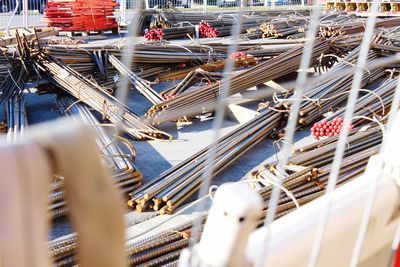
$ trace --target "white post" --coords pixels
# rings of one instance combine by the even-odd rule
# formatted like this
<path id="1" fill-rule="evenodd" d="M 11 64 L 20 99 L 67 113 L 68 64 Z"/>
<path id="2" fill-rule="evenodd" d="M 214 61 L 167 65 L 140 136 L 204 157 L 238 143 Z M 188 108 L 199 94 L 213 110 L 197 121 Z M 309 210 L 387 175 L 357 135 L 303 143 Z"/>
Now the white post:
<path id="1" fill-rule="evenodd" d="M 268 5 L 268 0 L 264 0 L 264 6 L 267 7 Z"/>
<path id="2" fill-rule="evenodd" d="M 145 7 L 146 9 L 150 9 L 149 2 L 149 0 L 145 0 Z"/>
<path id="3" fill-rule="evenodd" d="M 29 26 L 28 17 L 28 0 L 22 0 L 22 8 L 23 24 L 24 28 L 26 28 L 26 30 Z"/>
<path id="4" fill-rule="evenodd" d="M 305 1 L 303 0 L 301 0 L 301 5 L 304 6 L 305 5 Z"/>
<path id="5" fill-rule="evenodd" d="M 119 3 L 121 3 L 120 6 L 120 13 L 121 23 L 124 23 L 125 25 L 126 21 L 126 6 L 127 8 L 126 1 L 128 0 L 123 0 Z"/>
<path id="6" fill-rule="evenodd" d="M 207 0 L 203 0 L 203 13 L 206 13 L 207 11 Z"/>
<path id="7" fill-rule="evenodd" d="M 271 9 L 275 9 L 275 0 L 271 0 Z"/>

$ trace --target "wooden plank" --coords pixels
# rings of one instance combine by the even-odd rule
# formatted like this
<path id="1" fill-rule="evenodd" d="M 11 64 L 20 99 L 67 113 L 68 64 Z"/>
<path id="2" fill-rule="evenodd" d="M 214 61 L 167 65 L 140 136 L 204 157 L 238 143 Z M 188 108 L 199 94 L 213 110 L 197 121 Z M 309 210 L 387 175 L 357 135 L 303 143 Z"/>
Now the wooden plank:
<path id="1" fill-rule="evenodd" d="M 43 30 L 38 32 L 37 34 L 39 38 L 39 39 L 51 36 L 57 36 L 58 34 L 58 30 L 54 28 L 50 28 L 49 30 Z M 6 37 L 0 38 L 0 47 L 3 46 L 15 45 L 17 42 L 15 36 L 10 36 L 12 37 Z M 26 33 L 26 37 L 28 41 L 35 39 L 36 37 L 32 29 L 32 33 Z"/>

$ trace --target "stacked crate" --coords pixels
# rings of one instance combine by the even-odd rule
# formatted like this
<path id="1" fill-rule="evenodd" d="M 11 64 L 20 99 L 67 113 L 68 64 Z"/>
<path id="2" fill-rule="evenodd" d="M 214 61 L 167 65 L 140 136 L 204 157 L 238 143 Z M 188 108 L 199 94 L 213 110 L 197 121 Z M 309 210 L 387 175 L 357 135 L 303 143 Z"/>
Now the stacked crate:
<path id="1" fill-rule="evenodd" d="M 118 5 L 115 0 L 49 0 L 45 12 L 45 17 L 44 19 L 50 27 L 58 27 L 66 31 L 97 31 L 117 28 L 117 22 L 114 16 L 114 11 Z"/>

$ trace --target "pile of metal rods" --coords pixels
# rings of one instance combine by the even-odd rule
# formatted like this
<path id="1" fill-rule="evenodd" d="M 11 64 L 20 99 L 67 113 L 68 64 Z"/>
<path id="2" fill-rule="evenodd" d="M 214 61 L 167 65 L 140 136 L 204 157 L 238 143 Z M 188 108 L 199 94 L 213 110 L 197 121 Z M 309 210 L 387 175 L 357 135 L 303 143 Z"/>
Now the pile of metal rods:
<path id="1" fill-rule="evenodd" d="M 29 66 L 25 66 L 25 68 L 24 68 L 19 64 L 14 66 L 13 66 L 5 72 L 3 76 L 2 75 L 2 80 L 0 84 L 1 95 L 0 98 L 0 102 L 5 100 L 10 99 L 16 95 L 14 94 L 21 94 L 25 87 L 25 85 L 29 75 L 29 71 L 28 70 Z"/>
<path id="2" fill-rule="evenodd" d="M 168 134 L 158 130 L 146 123 L 142 122 L 136 114 L 130 110 L 127 106 L 105 91 L 100 87 L 60 61 L 40 51 L 34 63 L 37 68 L 41 71 L 43 77 L 53 83 L 73 96 L 79 101 L 83 102 L 102 114 L 103 118 L 108 120 L 122 128 L 122 130 L 134 138 L 141 140 L 149 139 L 170 140 L 173 138 Z"/>
<path id="3" fill-rule="evenodd" d="M 13 67 L 11 63 L 8 58 L 0 54 L 0 82 L 1 84 L 4 80 L 9 74 L 9 72 Z M 1 49 L 0 51 L 1 53 Z"/>
<path id="4" fill-rule="evenodd" d="M 140 92 L 148 101 L 154 105 L 155 104 L 161 103 L 163 100 L 161 96 L 154 90 L 150 87 L 146 81 L 136 75 L 130 70 L 119 60 L 113 55 L 109 55 L 108 58 L 109 62 L 123 75 L 130 81 L 134 88 Z"/>
<path id="5" fill-rule="evenodd" d="M 309 80 L 304 86 L 305 93 L 304 100 L 301 104 L 298 121 L 300 125 L 308 125 L 321 117 L 325 113 L 341 105 L 347 98 L 351 86 L 353 75 L 353 67 L 356 63 L 360 48 L 358 47 L 353 50 L 345 57 L 343 58 L 328 71 L 319 76 Z M 374 81 L 383 75 L 383 68 L 374 68 L 364 72 L 362 87 Z M 275 110 L 285 111 L 289 110 L 292 102 L 290 98 L 278 102 L 274 107 Z M 375 52 L 371 51 L 369 54 L 368 59 L 369 65 L 374 65 L 378 60 Z"/>
<path id="6" fill-rule="evenodd" d="M 136 152 L 130 143 L 126 143 L 130 154 L 123 152 L 116 143 L 116 137 L 112 137 L 107 133 L 99 122 L 94 116 L 86 105 L 82 103 L 76 103 L 73 97 L 65 96 L 58 99 L 63 113 L 73 117 L 76 121 L 92 126 L 93 132 L 96 138 L 96 142 L 102 155 L 103 155 L 106 166 L 110 168 L 113 173 L 111 178 L 116 187 L 118 187 L 122 193 L 127 193 L 141 186 L 143 176 L 133 162 L 136 156 Z M 53 219 L 66 215 L 69 211 L 66 201 L 64 199 L 63 179 L 57 176 L 50 186 L 51 191 L 49 197 L 50 204 L 49 207 L 49 213 Z"/>
<path id="7" fill-rule="evenodd" d="M 221 79 L 222 78 L 222 74 L 218 72 L 211 72 L 205 71 L 200 68 L 195 69 L 197 70 L 192 71 L 188 74 L 185 77 L 179 84 L 161 92 L 162 97 L 165 99 L 173 97 L 177 95 L 181 94 L 186 91 L 194 85 L 198 83 L 203 81 L 206 83 L 211 83 Z"/>
<path id="8" fill-rule="evenodd" d="M 263 165 L 256 171 L 252 172 L 249 178 L 254 180 L 260 180 L 259 184 L 253 182 L 253 185 L 268 203 L 274 185 L 265 186 L 265 184 L 273 184 L 276 180 L 278 175 L 284 174 L 284 178 L 282 186 L 287 192 L 281 192 L 277 208 L 278 217 L 288 213 L 297 209 L 296 205 L 303 205 L 321 196 L 325 193 L 329 175 L 331 169 L 333 158 L 333 154 L 336 148 L 337 140 L 331 141 L 325 144 L 320 142 L 310 145 L 291 157 L 287 170 L 291 170 L 290 174 L 278 169 L 276 163 L 272 163 Z M 337 186 L 340 186 L 358 177 L 364 172 L 370 157 L 379 153 L 382 134 L 379 129 L 374 128 L 367 132 L 353 133 L 351 142 L 342 161 Z M 287 195 L 288 191 L 292 195 Z M 306 150 L 312 148 L 311 150 Z"/>
<path id="9" fill-rule="evenodd" d="M 209 13 L 197 12 L 173 12 L 175 11 L 166 9 L 161 12 L 154 10 L 145 10 L 141 11 L 138 28 L 139 30 L 139 34 L 143 35 L 146 29 L 148 29 L 150 24 L 151 19 L 155 16 L 161 16 L 171 24 L 178 27 L 183 24 L 190 25 L 198 25 L 203 20 L 208 21 L 223 21 L 227 25 L 235 21 L 237 14 L 231 11 L 225 12 L 215 12 Z M 310 14 L 309 10 L 303 9 L 305 10 L 275 10 L 253 11 L 249 12 L 244 10 L 243 14 L 246 20 L 250 23 L 254 21 L 259 21 L 258 25 L 265 20 L 275 19 L 281 17 L 285 18 L 302 17 L 306 17 Z"/>
<path id="10" fill-rule="evenodd" d="M 164 172 L 149 183 L 130 194 L 132 198 L 127 204 L 139 211 L 153 209 L 162 214 L 167 213 L 171 213 L 187 199 L 198 191 L 201 183 L 201 177 L 203 172 L 210 167 L 206 160 L 212 148 L 208 146 L 182 162 Z M 268 111 L 261 114 L 219 139 L 215 160 L 211 163 L 217 171 L 212 174 L 211 179 L 247 152 L 280 126 L 281 120 L 281 114 L 274 112 Z"/>
<path id="11" fill-rule="evenodd" d="M 156 78 L 160 81 L 173 81 L 181 79 L 184 79 L 190 72 L 195 71 L 195 70 L 200 68 L 205 71 L 211 72 L 215 72 L 223 69 L 225 65 L 225 60 L 219 60 L 214 62 L 206 63 L 201 65 L 188 67 L 183 69 L 179 68 L 169 72 L 162 73 Z"/>
<path id="12" fill-rule="evenodd" d="M 199 45 L 184 46 L 171 43 L 153 42 L 155 43 L 135 43 L 134 48 L 135 52 L 132 61 L 136 64 L 170 64 L 171 62 L 178 63 L 190 62 L 194 60 L 200 61 L 206 61 L 226 58 L 226 54 L 216 51 L 212 51 L 206 47 Z M 58 45 L 45 47 L 48 54 L 68 64 L 71 63 L 94 63 L 93 51 L 106 50 L 111 54 L 121 59 L 122 54 L 122 48 L 128 45 L 132 41 L 129 39 L 125 39 L 125 41 L 114 45 L 103 46 L 97 45 L 84 45 L 68 46 Z"/>
<path id="13" fill-rule="evenodd" d="M 306 204 L 324 194 L 331 163 L 323 160 L 316 161 L 313 166 L 306 166 L 309 152 L 321 156 L 330 151 L 329 147 L 336 146 L 336 141 L 320 141 L 296 150 L 296 158 L 304 160 L 296 163 L 301 165 L 295 165 L 291 166 L 292 173 L 285 178 L 284 187 L 292 192 L 292 197 L 287 196 L 284 192 L 280 196 L 276 219 L 281 217 L 297 209 L 296 205 L 293 201 L 293 197 L 300 206 Z M 193 220 L 184 223 L 158 233 L 139 241 L 133 242 L 127 241 L 126 249 L 129 257 L 129 265 L 134 266 L 158 266 L 162 264 L 176 264 L 182 249 L 187 248 L 191 239 Z M 351 147 L 358 150 L 349 149 L 341 165 L 341 172 L 337 186 L 340 186 L 360 176 L 364 171 L 369 158 L 379 152 L 381 138 L 380 131 L 376 129 L 371 129 L 366 132 L 352 132 L 352 136 L 361 135 L 352 139 Z M 77 262 L 75 254 L 78 244 L 77 235 L 71 235 L 60 240 L 49 242 L 48 246 L 50 251 L 49 255 L 54 259 L 59 266 L 71 266 Z M 274 178 L 276 171 L 276 164 L 272 163 L 261 167 L 259 171 L 253 172 L 249 178 L 259 180 L 260 183 L 252 183 L 263 199 L 265 204 L 264 209 L 259 215 L 259 227 L 262 226 L 268 210 L 268 204 L 272 190 L 272 185 L 264 186 L 265 181 L 270 181 Z M 207 213 L 200 215 L 201 231 L 205 223 Z M 363 138 L 367 138 L 376 142 L 366 144 L 362 142 Z"/>
<path id="14" fill-rule="evenodd" d="M 238 50 L 254 56 L 259 60 L 268 59 L 279 55 L 292 49 L 301 47 L 304 40 L 298 40 L 266 39 L 258 40 L 243 40 L 238 45 Z M 166 81 L 182 79 L 191 72 L 199 68 L 205 71 L 214 72 L 222 70 L 225 65 L 225 60 L 218 60 L 215 61 L 193 66 L 189 65 L 183 68 L 176 68 L 169 71 L 165 71 L 157 76 L 157 80 L 162 81 Z M 217 51 L 227 51 L 227 47 L 233 40 L 217 39 L 218 40 L 204 41 L 202 39 L 202 44 Z M 240 67 L 239 65 L 234 67 Z"/>
<path id="15" fill-rule="evenodd" d="M 397 79 L 389 78 L 391 79 L 386 80 L 377 88 L 370 93 L 366 93 L 357 100 L 352 122 L 353 126 L 358 126 L 370 122 L 365 118 L 373 118 L 378 121 L 384 122 L 386 119 L 386 115 L 389 113 L 397 83 Z M 345 112 L 345 108 L 342 108 L 330 115 L 325 118 L 330 120 L 336 117 L 343 117 Z"/>
<path id="16" fill-rule="evenodd" d="M 234 74 L 229 85 L 229 95 L 235 94 L 268 81 L 273 80 L 296 71 L 299 67 L 301 56 L 303 49 L 301 47 L 292 49 L 285 53 L 257 65 L 238 74 Z M 211 103 L 215 102 L 220 93 L 220 89 L 223 85 L 224 81 L 220 83 L 208 85 L 195 91 L 184 93 L 170 100 L 161 103 L 150 108 L 146 115 L 150 121 L 154 124 L 176 119 L 186 115 L 196 115 L 204 111 L 204 103 Z M 313 50 L 313 59 L 325 52 L 328 48 L 327 42 L 317 41 Z"/>
<path id="17" fill-rule="evenodd" d="M 365 20 L 354 16 L 353 17 L 347 16 L 337 16 L 335 17 L 331 16 L 331 21 L 326 20 L 320 27 L 320 36 L 328 38 L 340 35 L 350 35 L 356 33 L 360 33 L 364 32 L 365 28 Z M 385 18 L 377 19 L 375 26 L 375 28 L 389 28 L 398 26 L 400 22 L 400 18 L 393 17 L 391 18 Z"/>
<path id="18" fill-rule="evenodd" d="M 274 20 L 269 22 L 264 22 L 258 27 L 261 32 L 263 38 L 270 37 L 278 37 L 282 38 L 283 37 L 295 39 L 296 38 L 303 38 L 304 36 L 306 24 L 308 23 L 308 18 L 301 16 L 294 18 L 274 18 Z"/>
<path id="19" fill-rule="evenodd" d="M 4 104 L 5 107 L 6 121 L 8 127 L 7 134 L 7 142 L 14 142 L 19 139 L 23 135 L 28 123 L 27 124 L 26 103 L 26 99 L 24 93 L 20 94 L 15 94 L 6 100 Z"/>

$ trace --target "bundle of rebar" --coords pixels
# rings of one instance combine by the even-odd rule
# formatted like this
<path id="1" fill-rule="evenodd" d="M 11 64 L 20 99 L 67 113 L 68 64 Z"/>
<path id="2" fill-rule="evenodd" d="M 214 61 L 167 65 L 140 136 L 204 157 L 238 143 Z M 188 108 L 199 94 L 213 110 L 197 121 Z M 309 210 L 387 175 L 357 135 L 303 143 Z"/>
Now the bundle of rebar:
<path id="1" fill-rule="evenodd" d="M 358 47 L 349 53 L 346 57 L 342 58 L 328 71 L 317 77 L 310 79 L 304 86 L 305 93 L 303 97 L 304 101 L 301 103 L 298 121 L 300 125 L 308 125 L 320 118 L 323 114 L 340 106 L 347 97 L 350 90 L 353 77 L 353 67 L 356 63 L 360 48 Z M 361 86 L 364 87 L 367 83 L 371 83 L 383 75 L 383 69 L 377 67 L 375 68 L 366 70 L 362 81 Z M 274 105 L 274 109 L 284 111 L 290 110 L 291 102 L 291 98 L 287 99 L 283 99 Z M 368 65 L 373 65 L 378 61 L 376 53 L 371 51 L 368 56 Z"/>
<path id="2" fill-rule="evenodd" d="M 189 221 L 152 235 L 139 241 L 133 242 L 127 241 L 126 249 L 129 257 L 129 265 L 134 266 L 157 266 L 165 264 L 175 265 L 183 248 L 187 247 L 192 237 L 193 219 Z M 297 204 L 301 206 L 325 194 L 327 179 L 331 165 L 321 160 L 313 166 L 291 165 L 291 174 L 285 178 L 284 187 L 291 191 L 292 195 L 288 197 L 285 192 L 280 194 L 275 220 L 297 209 Z M 355 152 L 349 149 L 341 165 L 341 170 L 337 186 L 341 186 L 361 175 L 365 169 L 368 159 L 379 151 L 380 134 L 379 130 L 371 129 L 367 132 L 352 132 L 352 136 L 363 135 L 352 140 L 351 147 L 359 149 Z M 75 252 L 78 245 L 78 237 L 74 234 L 55 241 L 49 242 L 48 246 L 50 251 L 49 255 L 54 259 L 59 266 L 70 266 L 77 263 Z M 258 226 L 262 226 L 268 210 L 268 204 L 271 194 L 273 185 L 264 186 L 265 182 L 275 178 L 276 172 L 276 163 L 269 164 L 260 166 L 260 170 L 253 172 L 249 178 L 259 180 L 259 183 L 250 182 L 263 198 L 265 205 L 263 210 L 259 215 L 259 222 Z M 305 153 L 311 152 L 323 156 L 326 150 L 331 151 L 327 146 L 336 146 L 336 141 L 330 142 L 324 140 L 296 150 L 296 156 L 301 159 L 302 155 L 307 158 Z M 202 231 L 208 214 L 204 213 L 198 216 Z M 362 143 L 363 138 L 369 138 L 378 142 L 368 144 Z M 307 164 L 304 160 L 297 164 Z"/>
<path id="3" fill-rule="evenodd" d="M 186 76 L 179 84 L 161 92 L 162 97 L 165 99 L 171 98 L 186 91 L 187 90 L 197 83 L 200 82 L 204 81 L 206 83 L 211 83 L 221 79 L 222 78 L 222 74 L 218 72 L 211 72 L 205 71 L 200 68 L 195 69 L 197 70 L 192 71 L 188 74 Z"/>
<path id="4" fill-rule="evenodd" d="M 192 45 L 184 46 L 171 43 L 149 42 L 151 43 L 135 43 L 133 46 L 135 52 L 132 61 L 136 64 L 140 63 L 153 64 L 170 64 L 171 62 L 178 63 L 190 62 L 194 60 L 201 61 L 199 62 L 205 61 L 221 59 L 226 57 L 226 55 L 217 51 L 212 51 L 201 45 Z M 114 45 L 109 45 L 105 46 L 88 44 L 89 45 L 81 45 L 71 46 L 57 45 L 45 47 L 48 54 L 66 63 L 84 63 L 93 62 L 93 57 L 92 55 L 94 51 L 107 50 L 110 54 L 114 55 L 118 58 L 122 58 L 122 49 L 129 44 L 132 40 L 128 38 L 121 43 L 121 41 Z"/>
<path id="5" fill-rule="evenodd" d="M 342 17 L 338 16 L 333 18 L 329 21 L 324 21 L 324 24 L 321 24 L 320 29 L 320 36 L 327 38 L 343 35 L 348 35 L 356 33 L 360 33 L 364 32 L 365 28 L 365 19 L 357 18 L 353 16 L 346 16 Z M 400 18 L 394 17 L 390 18 L 378 18 L 375 24 L 375 28 L 389 28 L 398 26 L 400 22 Z"/>
<path id="6" fill-rule="evenodd" d="M 229 95 L 235 94 L 247 89 L 291 73 L 297 70 L 299 66 L 303 49 L 302 47 L 297 47 L 285 53 L 243 71 L 238 74 L 234 74 L 229 84 Z M 196 115 L 204 111 L 204 104 L 207 103 L 211 104 L 215 102 L 220 94 L 220 89 L 224 87 L 224 79 L 221 83 L 208 85 L 191 92 L 184 93 L 170 100 L 161 103 L 150 108 L 146 115 L 150 121 L 154 124 L 160 123 L 165 121 L 177 119 L 183 116 L 190 115 Z M 315 58 L 329 49 L 326 42 L 317 41 L 314 47 L 312 58 Z M 213 111 L 212 107 L 206 111 Z"/>
<path id="7" fill-rule="evenodd" d="M 302 205 L 311 201 L 325 194 L 329 176 L 332 167 L 333 157 L 337 143 L 337 139 L 332 139 L 328 141 L 320 141 L 296 150 L 296 154 L 291 156 L 285 170 L 278 169 L 278 162 L 269 163 L 260 166 L 258 170 L 252 172 L 249 178 L 253 180 L 259 180 L 261 183 L 252 183 L 255 189 L 259 191 L 268 204 L 274 184 L 277 180 L 277 176 L 283 176 L 282 188 L 286 190 L 281 192 L 277 208 L 277 217 L 281 216 L 297 209 L 297 205 Z M 376 127 L 364 132 L 359 132 L 353 131 L 343 159 L 341 163 L 337 186 L 340 186 L 358 177 L 364 172 L 370 157 L 379 153 L 382 139 L 382 134 L 380 129 Z"/>
<path id="8" fill-rule="evenodd" d="M 5 108 L 6 121 L 8 129 L 7 132 L 7 142 L 14 142 L 22 137 L 27 126 L 26 103 L 26 99 L 24 93 L 20 94 L 15 94 L 6 100 L 4 104 Z"/>
<path id="9" fill-rule="evenodd" d="M 118 187 L 122 193 L 127 193 L 141 186 L 143 176 L 134 163 L 136 152 L 130 143 L 122 139 L 124 143 L 128 146 L 129 153 L 124 153 L 116 143 L 118 141 L 118 137 L 111 137 L 104 129 L 102 124 L 98 121 L 85 104 L 81 103 L 75 103 L 74 97 L 66 96 L 58 98 L 62 112 L 74 118 L 79 123 L 90 125 L 96 138 L 95 140 L 104 159 L 105 165 L 111 169 L 113 173 L 111 178 L 116 187 Z M 66 215 L 69 211 L 67 204 L 64 198 L 65 193 L 63 185 L 64 183 L 62 177 L 55 177 L 55 178 L 50 187 L 50 194 L 49 199 L 50 203 L 49 207 L 49 211 L 53 219 Z"/>
<path id="10" fill-rule="evenodd" d="M 171 213 L 187 199 L 199 190 L 202 176 L 206 169 L 210 168 L 210 164 L 215 168 L 215 172 L 209 178 L 210 180 L 256 145 L 279 126 L 281 121 L 281 115 L 272 111 L 268 111 L 261 114 L 219 139 L 218 144 L 215 148 L 208 146 L 182 162 L 164 172 L 150 182 L 131 194 L 132 199 L 128 203 L 128 205 L 140 211 L 148 209 L 153 209 L 161 213 Z M 216 155 L 215 160 L 211 163 L 206 161 L 212 149 L 216 149 Z"/>
<path id="11" fill-rule="evenodd" d="M 130 70 L 119 60 L 113 55 L 109 55 L 108 58 L 109 62 L 123 75 L 130 81 L 134 88 L 140 92 L 150 103 L 155 104 L 162 102 L 162 97 L 153 89 L 148 85 L 145 80 L 141 78 L 136 75 Z"/>
<path id="12" fill-rule="evenodd" d="M 262 33 L 262 38 L 271 37 L 280 37 L 280 38 L 284 37 L 288 38 L 290 35 L 292 39 L 293 38 L 303 38 L 306 30 L 306 26 L 308 19 L 304 17 L 300 16 L 295 18 L 276 18 L 272 21 L 267 22 L 267 21 L 263 22 L 259 27 L 259 28 Z"/>
<path id="13" fill-rule="evenodd" d="M 389 113 L 393 99 L 394 94 L 397 84 L 397 79 L 390 78 L 386 80 L 377 88 L 368 92 L 364 93 L 361 97 L 357 99 L 354 114 L 352 120 L 352 125 L 357 126 L 372 122 L 368 118 L 374 119 L 378 122 L 382 122 L 383 123 L 386 119 L 386 115 Z M 325 118 L 330 120 L 339 117 L 343 117 L 345 112 L 345 108 L 342 108 Z"/>
<path id="14" fill-rule="evenodd" d="M 0 79 L 0 91 L 1 89 L 0 103 L 5 100 L 11 99 L 17 94 L 21 94 L 25 88 L 26 83 L 29 75 L 29 70 L 30 66 L 26 66 L 26 64 L 23 68 L 20 64 L 13 66 L 6 66 L 11 68 L 9 68 L 5 71 Z"/>
<path id="15" fill-rule="evenodd" d="M 110 121 L 131 136 L 139 140 L 151 139 L 170 140 L 173 138 L 168 134 L 158 130 L 139 119 L 139 117 L 124 104 L 108 93 L 100 87 L 60 61 L 55 59 L 43 52 L 39 52 L 34 63 L 36 67 L 40 70 L 44 78 L 48 80 L 75 97 L 78 101 L 83 102 L 102 114 L 103 118 Z"/>

